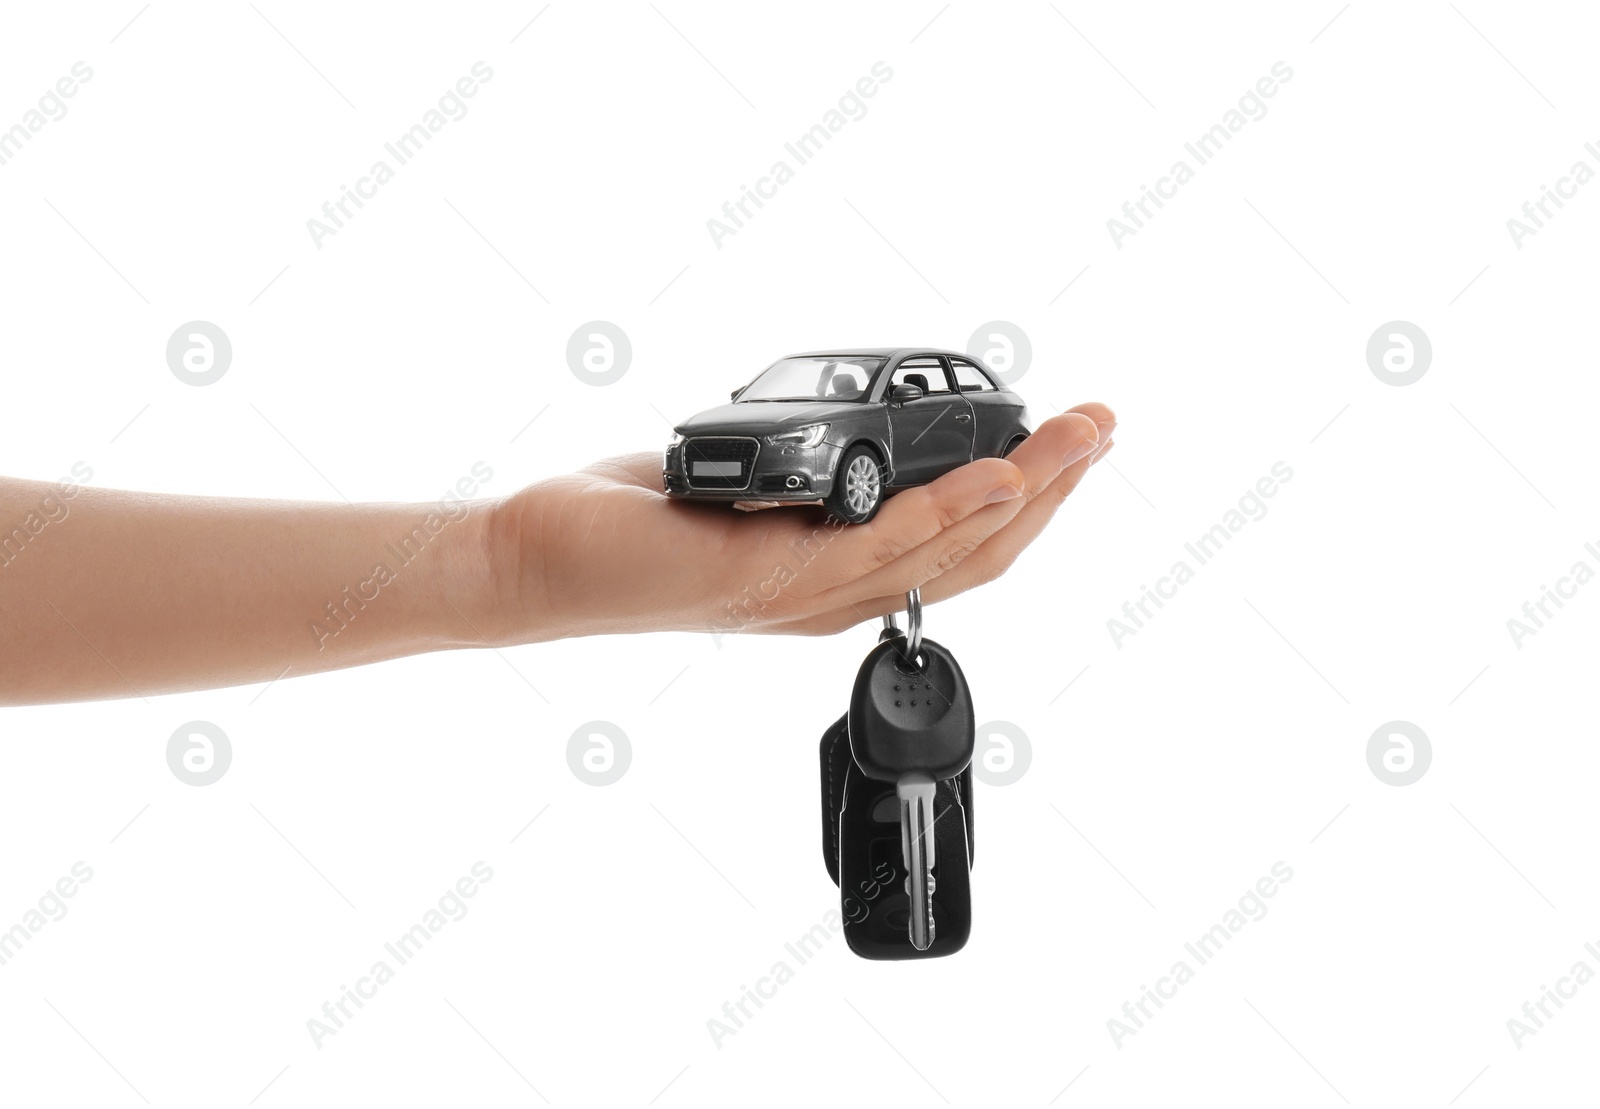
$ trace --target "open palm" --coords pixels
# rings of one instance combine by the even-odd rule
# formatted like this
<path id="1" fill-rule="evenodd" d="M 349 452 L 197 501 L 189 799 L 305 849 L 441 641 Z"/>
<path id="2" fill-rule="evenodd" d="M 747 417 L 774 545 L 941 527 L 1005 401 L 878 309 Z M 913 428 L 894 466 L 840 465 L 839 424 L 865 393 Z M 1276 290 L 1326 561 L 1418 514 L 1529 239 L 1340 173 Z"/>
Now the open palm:
<path id="1" fill-rule="evenodd" d="M 1092 464 L 1109 449 L 1116 418 L 1105 405 L 1091 402 L 1047 421 L 1006 459 L 977 459 L 930 484 L 894 495 L 871 522 L 847 527 L 830 520 L 819 506 L 740 512 L 726 505 L 675 501 L 662 494 L 660 452 L 624 456 L 533 485 L 506 503 L 500 541 L 512 554 L 502 562 L 514 624 L 506 633 L 508 641 L 657 630 L 830 634 L 902 608 L 906 591 L 920 586 L 925 602 L 942 600 L 998 577 L 1043 529 Z"/>

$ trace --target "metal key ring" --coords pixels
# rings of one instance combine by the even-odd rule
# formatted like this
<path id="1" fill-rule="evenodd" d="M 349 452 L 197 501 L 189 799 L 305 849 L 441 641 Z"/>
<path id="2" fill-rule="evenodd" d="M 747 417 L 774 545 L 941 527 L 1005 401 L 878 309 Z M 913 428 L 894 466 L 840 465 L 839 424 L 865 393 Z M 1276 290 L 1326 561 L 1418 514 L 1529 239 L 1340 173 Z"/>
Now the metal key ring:
<path id="1" fill-rule="evenodd" d="M 920 595 L 920 586 L 911 590 L 906 594 L 908 626 L 906 636 L 906 643 L 903 655 L 908 663 L 915 666 L 922 642 L 922 603 Z M 887 614 L 882 617 L 886 631 L 898 632 L 898 627 L 892 614 Z"/>

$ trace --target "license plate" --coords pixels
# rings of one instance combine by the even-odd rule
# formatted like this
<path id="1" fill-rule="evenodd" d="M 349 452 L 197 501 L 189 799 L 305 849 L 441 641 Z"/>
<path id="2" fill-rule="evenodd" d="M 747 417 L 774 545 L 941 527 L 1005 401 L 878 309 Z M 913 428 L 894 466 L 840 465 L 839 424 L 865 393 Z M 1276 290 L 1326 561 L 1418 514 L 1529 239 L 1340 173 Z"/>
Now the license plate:
<path id="1" fill-rule="evenodd" d="M 742 465 L 737 461 L 714 461 L 698 460 L 693 462 L 693 476 L 700 477 L 725 478 L 739 478 L 742 473 Z"/>

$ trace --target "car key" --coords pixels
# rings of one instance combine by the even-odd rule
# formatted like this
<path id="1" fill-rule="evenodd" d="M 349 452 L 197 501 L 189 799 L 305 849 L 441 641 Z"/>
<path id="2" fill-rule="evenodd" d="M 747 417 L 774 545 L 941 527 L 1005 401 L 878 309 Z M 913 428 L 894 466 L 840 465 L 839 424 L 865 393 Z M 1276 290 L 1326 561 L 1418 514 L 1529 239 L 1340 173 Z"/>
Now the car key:
<path id="1" fill-rule="evenodd" d="M 919 950 L 909 942 L 910 899 L 907 894 L 899 806 L 895 783 L 867 779 L 850 755 L 847 712 L 829 729 L 824 741 L 835 756 L 822 771 L 824 797 L 832 799 L 825 807 L 824 845 L 830 875 L 838 886 L 844 938 L 854 955 L 870 960 L 911 960 L 952 955 L 963 949 L 972 933 L 971 765 L 963 774 L 937 782 L 934 803 L 935 820 L 928 833 L 937 843 L 936 935 L 927 950 Z"/>
<path id="2" fill-rule="evenodd" d="M 897 780 L 897 793 L 900 804 L 902 851 L 908 873 L 906 891 L 910 904 L 909 934 L 912 945 L 919 951 L 926 951 L 932 944 L 935 930 L 933 896 L 936 886 L 933 870 L 936 863 L 936 842 L 931 832 L 934 819 L 933 806 L 936 782 L 932 777 L 920 772 L 913 772 Z"/>
<path id="3" fill-rule="evenodd" d="M 847 718 L 851 752 L 857 766 L 867 778 L 895 783 L 900 806 L 902 851 L 908 873 L 906 890 L 911 902 L 909 937 L 917 951 L 926 951 L 934 939 L 933 896 L 935 891 L 934 806 L 936 783 L 962 774 L 971 762 L 975 747 L 974 713 L 966 680 L 952 654 L 940 644 L 923 638 L 915 647 L 915 658 L 907 660 L 907 639 L 898 635 L 880 642 L 867 656 L 858 673 Z"/>

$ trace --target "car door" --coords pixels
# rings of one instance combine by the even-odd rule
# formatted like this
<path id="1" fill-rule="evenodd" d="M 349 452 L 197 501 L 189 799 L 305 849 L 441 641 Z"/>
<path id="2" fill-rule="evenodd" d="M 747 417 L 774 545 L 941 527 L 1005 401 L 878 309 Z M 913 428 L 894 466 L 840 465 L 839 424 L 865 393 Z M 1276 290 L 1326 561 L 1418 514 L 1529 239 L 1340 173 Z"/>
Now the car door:
<path id="1" fill-rule="evenodd" d="M 990 375 L 974 361 L 953 356 L 948 359 L 956 387 L 972 406 L 974 418 L 974 457 L 998 457 L 1021 430 L 1021 411 L 1012 394 L 998 390 Z"/>
<path id="2" fill-rule="evenodd" d="M 906 359 L 893 371 L 885 393 L 890 433 L 892 484 L 899 486 L 925 483 L 972 459 L 974 423 L 972 405 L 964 395 L 954 388 L 944 359 L 935 355 Z M 912 384 L 922 387 L 923 395 L 913 400 L 897 401 L 892 396 L 895 385 Z"/>

